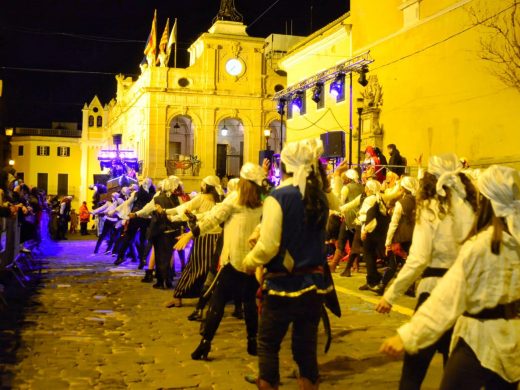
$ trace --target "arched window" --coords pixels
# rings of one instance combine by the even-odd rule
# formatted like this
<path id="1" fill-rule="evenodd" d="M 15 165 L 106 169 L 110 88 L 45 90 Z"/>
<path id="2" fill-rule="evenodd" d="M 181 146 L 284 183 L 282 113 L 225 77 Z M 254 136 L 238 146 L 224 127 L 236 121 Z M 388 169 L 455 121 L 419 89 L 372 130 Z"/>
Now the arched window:
<path id="1" fill-rule="evenodd" d="M 97 116 L 97 117 L 96 121 L 97 120 L 96 126 L 98 127 L 102 127 L 102 116 Z"/>
<path id="2" fill-rule="evenodd" d="M 88 126 L 90 127 L 94 126 L 94 117 L 95 116 L 91 115 L 90 114 L 88 122 Z"/>

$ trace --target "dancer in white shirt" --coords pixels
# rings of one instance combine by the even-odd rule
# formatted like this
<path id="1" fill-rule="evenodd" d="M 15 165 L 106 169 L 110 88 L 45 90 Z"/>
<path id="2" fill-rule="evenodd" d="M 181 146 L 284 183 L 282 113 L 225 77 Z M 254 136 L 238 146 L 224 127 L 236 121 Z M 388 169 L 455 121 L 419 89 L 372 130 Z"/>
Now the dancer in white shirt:
<path id="1" fill-rule="evenodd" d="M 416 309 L 425 301 L 440 279 L 453 264 L 464 240 L 468 235 L 474 222 L 474 214 L 476 210 L 476 189 L 468 178 L 459 171 L 463 168 L 455 153 L 430 157 L 428 168 L 420 182 L 416 208 L 417 218 L 409 254 L 405 264 L 376 307 L 377 312 L 388 313 L 396 299 L 404 294 L 411 285 L 420 278 L 417 290 L 418 301 Z M 449 330 L 439 341 L 414 355 L 405 354 L 399 389 L 419 389 L 427 371 L 430 362 L 436 351 L 441 352 L 447 362 L 451 333 Z"/>
<path id="2" fill-rule="evenodd" d="M 415 314 L 410 322 L 398 329 L 398 335 L 386 340 L 380 350 L 392 356 L 397 356 L 405 350 L 411 354 L 432 344 L 448 329 L 455 324 L 451 345 L 451 354 L 445 369 L 441 389 L 516 389 L 520 380 L 520 319 L 519 315 L 520 301 L 520 174 L 510 167 L 492 166 L 479 177 L 478 187 L 482 195 L 476 227 L 477 233 L 465 242 L 454 264 L 438 284 L 428 299 Z"/>

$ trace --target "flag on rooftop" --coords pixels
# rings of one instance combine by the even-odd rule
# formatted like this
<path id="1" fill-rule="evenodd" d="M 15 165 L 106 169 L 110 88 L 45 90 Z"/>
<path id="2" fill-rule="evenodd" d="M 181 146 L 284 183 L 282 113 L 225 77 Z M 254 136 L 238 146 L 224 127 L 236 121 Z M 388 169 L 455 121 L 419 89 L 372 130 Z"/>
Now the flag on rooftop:
<path id="1" fill-rule="evenodd" d="M 156 20 L 157 12 L 155 9 L 151 30 L 143 53 L 147 56 L 149 65 L 151 66 L 155 64 L 156 57 L 157 53 L 157 41 L 156 24 Z"/>

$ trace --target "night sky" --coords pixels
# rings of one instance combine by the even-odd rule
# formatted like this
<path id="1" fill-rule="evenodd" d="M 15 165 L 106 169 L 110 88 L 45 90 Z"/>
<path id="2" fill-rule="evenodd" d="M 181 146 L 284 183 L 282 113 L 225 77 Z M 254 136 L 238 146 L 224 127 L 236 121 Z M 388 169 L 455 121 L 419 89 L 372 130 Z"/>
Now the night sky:
<path id="1" fill-rule="evenodd" d="M 150 31 L 154 9 L 157 9 L 159 40 L 168 16 L 172 27 L 174 17 L 178 18 L 178 67 L 186 67 L 188 63 L 187 49 L 200 34 L 208 30 L 219 9 L 220 0 L 12 0 L 2 2 L 0 13 L 0 79 L 4 79 L 3 95 L 0 99 L 0 127 L 35 127 L 50 128 L 52 121 L 81 122 L 81 108 L 97 94 L 104 105 L 115 96 L 116 83 L 114 77 L 118 73 L 138 76 L 146 39 Z M 292 20 L 292 34 L 307 36 L 347 12 L 349 8 L 349 0 L 235 0 L 236 9 L 242 14 L 250 36 L 265 37 L 272 33 L 286 33 L 286 28 L 290 29 Z"/>

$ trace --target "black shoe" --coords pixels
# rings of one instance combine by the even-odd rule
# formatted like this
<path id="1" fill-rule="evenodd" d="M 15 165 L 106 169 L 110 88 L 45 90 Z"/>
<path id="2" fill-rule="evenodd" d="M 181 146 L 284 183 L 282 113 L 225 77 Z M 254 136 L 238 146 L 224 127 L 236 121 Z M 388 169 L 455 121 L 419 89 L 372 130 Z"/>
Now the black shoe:
<path id="1" fill-rule="evenodd" d="M 107 250 L 103 253 L 106 255 L 107 255 L 111 254 L 111 250 Z"/>
<path id="2" fill-rule="evenodd" d="M 232 316 L 238 319 L 242 319 L 244 318 L 243 311 L 244 310 L 239 309 L 235 309 L 233 313 L 232 312 Z"/>
<path id="3" fill-rule="evenodd" d="M 247 350 L 248 354 L 252 356 L 256 356 L 258 355 L 257 350 L 257 341 L 256 337 L 248 337 L 247 342 Z"/>
<path id="4" fill-rule="evenodd" d="M 363 284 L 365 285 L 360 286 L 358 289 L 362 291 L 370 290 L 370 286 L 367 284 Z"/>
<path id="5" fill-rule="evenodd" d="M 114 262 L 114 265 L 118 265 L 122 264 L 125 260 L 126 259 L 118 257 Z"/>
<path id="6" fill-rule="evenodd" d="M 145 274 L 144 278 L 140 281 L 142 282 L 147 283 L 152 283 L 153 281 L 153 270 L 147 270 L 146 269 Z"/>
<path id="7" fill-rule="evenodd" d="M 382 296 L 384 293 L 384 286 L 381 284 L 377 284 L 379 285 L 373 286 L 375 287 L 369 286 L 369 290 L 375 293 L 380 296 Z"/>
<path id="8" fill-rule="evenodd" d="M 196 309 L 186 318 L 190 321 L 198 321 L 202 320 L 203 316 L 202 310 L 200 309 Z"/>
<path id="9" fill-rule="evenodd" d="M 211 349 L 211 344 L 210 340 L 202 339 L 200 343 L 194 352 L 190 355 L 193 360 L 207 360 L 207 357 Z"/>
<path id="10" fill-rule="evenodd" d="M 164 284 L 164 282 L 162 281 L 157 281 L 157 283 L 152 286 L 155 289 L 165 289 Z"/>
<path id="11" fill-rule="evenodd" d="M 341 272 L 340 276 L 345 277 L 349 277 L 353 276 L 351 274 L 351 269 L 348 267 L 347 267 Z"/>

